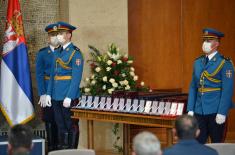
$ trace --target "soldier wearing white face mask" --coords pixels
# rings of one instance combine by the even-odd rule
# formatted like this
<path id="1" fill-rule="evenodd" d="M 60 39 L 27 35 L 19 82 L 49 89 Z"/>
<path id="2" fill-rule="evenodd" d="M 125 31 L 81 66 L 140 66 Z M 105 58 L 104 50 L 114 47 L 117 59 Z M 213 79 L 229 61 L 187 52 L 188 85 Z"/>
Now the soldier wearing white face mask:
<path id="1" fill-rule="evenodd" d="M 200 134 L 198 137 L 198 141 L 202 143 L 206 143 L 208 137 L 210 137 L 213 143 L 223 142 L 224 137 L 225 123 L 227 115 L 229 110 L 232 106 L 233 87 L 234 81 L 234 69 L 232 61 L 230 59 L 223 56 L 218 52 L 218 48 L 220 44 L 220 39 L 225 35 L 215 29 L 207 28 L 203 30 L 203 40 L 202 49 L 205 54 L 195 60 L 191 84 L 190 86 L 188 102 L 187 109 L 189 115 L 194 115 L 197 119 L 199 124 Z"/>
<path id="2" fill-rule="evenodd" d="M 51 107 L 51 104 L 47 104 L 45 98 L 46 100 L 46 94 L 49 80 L 50 76 L 51 69 L 53 65 L 54 49 L 58 47 L 59 46 L 59 42 L 57 38 L 57 32 L 58 34 L 56 27 L 57 24 L 49 24 L 45 29 L 46 32 L 48 32 L 48 46 L 39 50 L 37 54 L 36 61 L 36 77 L 38 92 L 40 99 L 38 103 L 43 109 L 43 118 L 42 118 L 45 123 L 47 135 L 48 147 L 48 151 L 56 150 L 58 141 L 57 138 L 57 128 L 54 117 L 53 110 Z"/>
<path id="3" fill-rule="evenodd" d="M 55 52 L 54 60 L 54 64 L 52 68 L 50 76 L 50 80 L 48 86 L 46 101 L 47 105 L 52 103 L 52 108 L 54 111 L 54 115 L 56 123 L 59 133 L 59 149 L 77 148 L 78 138 L 78 123 L 73 123 L 71 116 L 70 108 L 75 100 L 79 98 L 80 94 L 80 89 L 79 87 L 82 76 L 83 68 L 83 57 L 81 52 L 71 41 L 72 35 L 72 31 L 77 28 L 65 22 L 57 22 L 57 26 L 58 31 L 57 38 L 61 47 L 58 51 Z"/>

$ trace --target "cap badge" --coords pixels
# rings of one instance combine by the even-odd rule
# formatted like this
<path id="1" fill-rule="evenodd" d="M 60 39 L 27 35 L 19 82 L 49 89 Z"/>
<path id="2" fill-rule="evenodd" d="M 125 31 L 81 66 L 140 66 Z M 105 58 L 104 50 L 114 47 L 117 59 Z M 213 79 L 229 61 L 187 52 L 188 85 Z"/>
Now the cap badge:
<path id="1" fill-rule="evenodd" d="M 54 30 L 56 31 L 57 30 L 57 26 L 54 26 L 53 29 Z"/>

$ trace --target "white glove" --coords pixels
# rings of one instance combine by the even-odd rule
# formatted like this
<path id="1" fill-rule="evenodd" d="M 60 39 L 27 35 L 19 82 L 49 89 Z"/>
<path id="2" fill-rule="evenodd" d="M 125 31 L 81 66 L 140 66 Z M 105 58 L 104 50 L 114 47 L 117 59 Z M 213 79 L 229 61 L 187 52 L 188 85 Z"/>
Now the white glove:
<path id="1" fill-rule="evenodd" d="M 63 102 L 63 106 L 67 108 L 70 107 L 71 103 L 71 98 L 66 97 Z"/>
<path id="2" fill-rule="evenodd" d="M 193 111 L 189 111 L 188 114 L 188 115 L 193 116 L 194 116 L 194 112 Z"/>
<path id="3" fill-rule="evenodd" d="M 46 106 L 51 107 L 52 103 L 51 105 L 51 96 L 50 95 L 46 95 L 46 97 L 45 102 Z"/>
<path id="4" fill-rule="evenodd" d="M 46 107 L 46 101 L 45 103 L 46 99 L 46 94 L 42 95 L 41 94 L 38 104 L 42 107 Z"/>
<path id="5" fill-rule="evenodd" d="M 226 116 L 221 114 L 217 114 L 216 117 L 216 123 L 219 124 L 223 124 L 225 122 L 226 118 Z"/>

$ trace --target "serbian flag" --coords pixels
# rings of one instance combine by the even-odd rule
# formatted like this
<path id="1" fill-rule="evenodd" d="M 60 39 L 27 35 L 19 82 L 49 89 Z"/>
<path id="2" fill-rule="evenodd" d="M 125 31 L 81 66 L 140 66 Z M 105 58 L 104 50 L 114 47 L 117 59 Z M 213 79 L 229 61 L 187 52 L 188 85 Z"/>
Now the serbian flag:
<path id="1" fill-rule="evenodd" d="M 30 70 L 28 59 L 27 49 L 24 35 L 22 19 L 22 15 L 20 9 L 20 5 L 18 0 L 8 0 L 8 5 L 6 25 L 4 40 L 3 51 L 1 52 L 2 58 L 1 62 L 0 81 L 0 106 L 1 110 L 7 121 L 11 126 L 17 124 L 24 124 L 30 120 L 34 117 L 33 100 Z"/>

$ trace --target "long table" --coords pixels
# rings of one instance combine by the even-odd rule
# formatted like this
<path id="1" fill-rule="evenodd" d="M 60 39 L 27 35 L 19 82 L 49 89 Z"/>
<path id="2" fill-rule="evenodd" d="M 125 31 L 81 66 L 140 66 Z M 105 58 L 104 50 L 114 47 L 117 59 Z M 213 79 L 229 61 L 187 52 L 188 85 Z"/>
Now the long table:
<path id="1" fill-rule="evenodd" d="M 72 118 L 75 119 L 85 119 L 87 120 L 88 130 L 88 148 L 90 149 L 94 149 L 94 130 L 93 121 L 100 121 L 116 123 L 123 123 L 123 145 L 124 155 L 129 155 L 130 153 L 130 130 L 129 126 L 130 124 L 147 126 L 155 127 L 164 128 L 167 130 L 167 144 L 168 146 L 172 145 L 173 141 L 172 129 L 173 129 L 175 121 L 176 118 L 167 116 L 167 117 L 163 116 L 147 115 L 140 114 L 124 113 L 105 111 L 101 111 L 84 109 L 79 109 L 73 108 L 71 109 L 72 113 Z"/>

